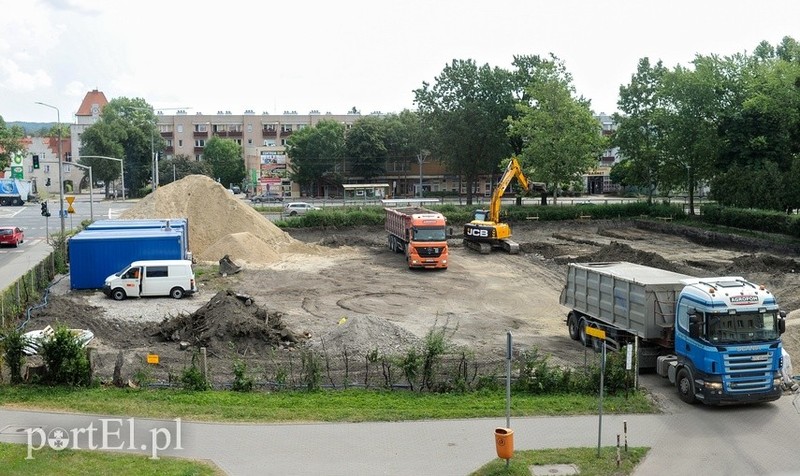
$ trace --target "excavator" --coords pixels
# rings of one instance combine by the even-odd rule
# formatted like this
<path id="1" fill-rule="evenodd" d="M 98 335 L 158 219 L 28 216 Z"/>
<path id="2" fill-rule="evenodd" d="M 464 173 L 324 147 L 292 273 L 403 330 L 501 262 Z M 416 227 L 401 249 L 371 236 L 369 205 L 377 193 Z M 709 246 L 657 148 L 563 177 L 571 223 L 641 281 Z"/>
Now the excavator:
<path id="1" fill-rule="evenodd" d="M 511 230 L 508 224 L 500 222 L 500 211 L 502 198 L 512 179 L 516 178 L 522 188 L 527 192 L 544 189 L 544 184 L 528 182 L 516 157 L 512 157 L 492 196 L 489 210 L 475 210 L 471 223 L 466 224 L 464 228 L 464 245 L 483 254 L 489 254 L 493 248 L 501 248 L 513 255 L 519 253 L 519 244 L 511 240 Z"/>

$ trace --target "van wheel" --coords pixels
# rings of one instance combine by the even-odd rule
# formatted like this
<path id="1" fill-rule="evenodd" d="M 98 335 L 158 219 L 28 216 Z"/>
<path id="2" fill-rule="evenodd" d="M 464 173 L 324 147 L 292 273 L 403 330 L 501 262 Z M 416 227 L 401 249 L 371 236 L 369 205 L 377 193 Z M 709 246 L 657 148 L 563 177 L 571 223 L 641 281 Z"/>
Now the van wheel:
<path id="1" fill-rule="evenodd" d="M 117 288 L 112 291 L 111 296 L 114 300 L 120 301 L 125 299 L 126 298 L 126 294 L 124 290 L 120 288 Z"/>
<path id="2" fill-rule="evenodd" d="M 183 289 L 179 287 L 174 287 L 170 292 L 170 296 L 175 299 L 181 299 L 184 295 L 184 291 Z"/>

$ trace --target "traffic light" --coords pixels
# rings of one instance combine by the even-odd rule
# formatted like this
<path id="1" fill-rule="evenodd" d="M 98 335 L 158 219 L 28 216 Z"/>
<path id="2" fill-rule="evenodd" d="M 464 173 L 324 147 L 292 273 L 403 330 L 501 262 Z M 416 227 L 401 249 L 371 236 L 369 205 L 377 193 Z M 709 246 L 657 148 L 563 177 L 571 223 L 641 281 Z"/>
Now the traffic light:
<path id="1" fill-rule="evenodd" d="M 50 216 L 48 209 L 48 207 L 47 202 L 42 202 L 41 205 L 41 215 L 46 217 L 49 216 Z"/>
<path id="2" fill-rule="evenodd" d="M 51 179 L 48 177 L 46 180 L 46 185 L 48 188 L 51 184 Z"/>
<path id="3" fill-rule="evenodd" d="M 39 155 L 34 154 L 32 157 L 33 163 L 33 168 L 35 169 L 39 169 L 40 167 Z"/>

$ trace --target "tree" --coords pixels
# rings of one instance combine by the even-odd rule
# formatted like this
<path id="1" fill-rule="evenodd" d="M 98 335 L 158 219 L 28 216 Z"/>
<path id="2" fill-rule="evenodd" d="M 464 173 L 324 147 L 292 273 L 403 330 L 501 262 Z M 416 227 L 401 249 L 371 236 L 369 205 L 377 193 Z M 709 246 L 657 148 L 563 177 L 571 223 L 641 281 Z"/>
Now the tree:
<path id="1" fill-rule="evenodd" d="M 501 160 L 508 157 L 512 150 L 507 133 L 508 125 L 505 119 L 515 114 L 512 76 L 507 70 L 491 68 L 488 64 L 478 67 L 473 60 L 454 60 L 436 77 L 433 85 L 426 82 L 414 92 L 424 130 L 428 130 L 430 134 L 430 148 L 435 158 L 445 164 L 448 170 L 461 176 L 467 184 L 467 205 L 472 204 L 474 190 L 479 176 L 497 171 Z"/>
<path id="2" fill-rule="evenodd" d="M 212 178 L 215 177 L 210 163 L 203 160 L 199 161 L 185 155 L 181 154 L 176 156 L 159 160 L 159 171 L 160 183 L 165 184 L 169 184 L 175 180 L 179 180 L 189 175 L 205 175 Z"/>
<path id="3" fill-rule="evenodd" d="M 142 98 L 131 99 L 122 97 L 111 100 L 103 109 L 100 119 L 86 130 L 81 138 L 82 144 L 81 155 L 104 155 L 123 159 L 126 185 L 130 187 L 132 195 L 141 195 L 150 180 L 152 169 L 152 151 L 159 152 L 163 150 L 164 144 L 157 127 L 156 117 L 151 106 Z M 86 136 L 86 132 L 97 126 L 97 133 Z M 121 151 L 115 144 L 121 146 Z"/>
<path id="4" fill-rule="evenodd" d="M 345 130 L 343 125 L 335 121 L 329 120 L 322 120 L 313 127 L 305 127 L 292 134 L 287 141 L 286 153 L 289 158 L 289 170 L 291 179 L 299 183 L 306 193 L 314 195 L 317 184 L 326 179 L 341 183 L 344 172 L 344 166 L 342 162 L 345 144 Z"/>
<path id="5" fill-rule="evenodd" d="M 617 129 L 612 139 L 613 145 L 618 146 L 624 159 L 612 169 L 612 173 L 616 168 L 619 175 L 623 170 L 616 166 L 624 164 L 624 174 L 611 178 L 617 183 L 642 187 L 646 190 L 648 203 L 652 202 L 653 195 L 659 184 L 659 173 L 662 157 L 660 146 L 661 132 L 657 120 L 662 106 L 660 95 L 663 78 L 667 71 L 659 60 L 653 67 L 648 58 L 641 58 L 636 73 L 632 76 L 630 84 L 620 87 L 618 105 L 623 114 L 615 114 L 614 119 Z M 625 183 L 619 182 L 624 177 Z"/>
<path id="6" fill-rule="evenodd" d="M 574 89 L 560 61 L 554 57 L 552 61 L 541 63 L 531 76 L 525 92 L 525 100 L 517 104 L 519 118 L 510 120 L 510 134 L 519 136 L 523 142 L 522 157 L 526 168 L 533 168 L 530 176 L 553 185 L 555 203 L 559 187 L 582 179 L 584 173 L 596 166 L 598 158 L 606 145 L 601 133 L 600 124 L 595 118 L 586 100 L 574 97 Z"/>
<path id="7" fill-rule="evenodd" d="M 18 126 L 9 127 L 0 115 L 0 170 L 4 170 L 10 166 L 12 157 L 21 154 L 25 154 L 26 149 L 22 142 L 25 136 L 24 130 Z"/>
<path id="8" fill-rule="evenodd" d="M 361 176 L 365 181 L 385 173 L 385 166 L 388 155 L 386 144 L 386 128 L 384 120 L 370 115 L 357 120 L 347 132 L 345 138 L 345 153 L 346 159 L 351 165 L 351 176 Z"/>
<path id="9" fill-rule="evenodd" d="M 203 154 L 203 160 L 209 164 L 214 178 L 219 182 L 226 187 L 241 184 L 246 175 L 242 154 L 241 146 L 231 139 L 225 139 L 214 136 L 206 142 Z"/>
<path id="10" fill-rule="evenodd" d="M 96 181 L 103 181 L 105 185 L 105 195 L 109 192 L 110 184 L 121 177 L 121 170 L 120 163 L 116 161 L 95 157 L 99 156 L 117 158 L 123 158 L 125 154 L 123 143 L 125 143 L 126 131 L 120 122 L 108 122 L 100 120 L 85 130 L 81 136 L 82 143 L 81 154 L 77 163 L 92 168 L 92 178 Z"/>

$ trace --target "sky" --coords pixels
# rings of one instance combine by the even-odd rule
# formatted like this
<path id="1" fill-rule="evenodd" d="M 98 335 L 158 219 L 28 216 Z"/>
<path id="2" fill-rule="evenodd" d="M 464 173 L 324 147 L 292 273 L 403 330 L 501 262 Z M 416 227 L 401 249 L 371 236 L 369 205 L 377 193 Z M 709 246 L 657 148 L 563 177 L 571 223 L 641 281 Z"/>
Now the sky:
<path id="1" fill-rule="evenodd" d="M 101 0 L 0 0 L 0 115 L 6 121 L 71 122 L 86 92 L 98 88 L 109 100 L 120 97 L 141 98 L 167 115 L 182 107 L 190 114 L 223 111 L 280 114 L 286 111 L 344 114 L 354 107 L 364 115 L 377 111 L 389 113 L 415 108 L 413 91 L 435 79 L 452 60 L 474 60 L 476 64 L 511 69 L 514 55 L 554 55 L 563 60 L 578 95 L 590 100 L 594 113 L 615 113 L 619 87 L 629 83 L 640 58 L 661 59 L 666 67 L 689 66 L 695 55 L 730 55 L 753 51 L 762 40 L 776 46 L 785 35 L 800 40 L 800 0 L 675 0 L 658 2 L 645 0 L 425 0 L 326 0 L 282 1 L 227 0 L 219 3 L 179 0 L 124 2 Z M 40 106 L 41 101 L 58 109 Z"/>

